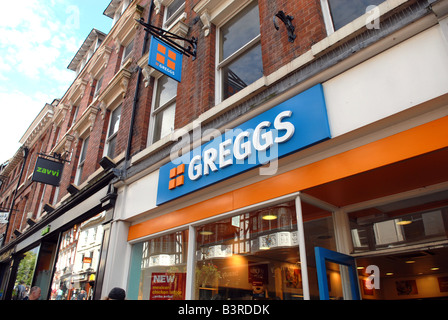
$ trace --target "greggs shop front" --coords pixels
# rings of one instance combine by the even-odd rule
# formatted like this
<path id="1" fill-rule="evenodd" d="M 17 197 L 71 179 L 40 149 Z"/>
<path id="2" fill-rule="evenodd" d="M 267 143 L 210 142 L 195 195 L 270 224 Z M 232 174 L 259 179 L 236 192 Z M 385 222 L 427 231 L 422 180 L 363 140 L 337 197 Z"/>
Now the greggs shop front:
<path id="1" fill-rule="evenodd" d="M 129 299 L 152 300 L 257 300 L 376 299 L 385 300 L 412 299 L 447 299 L 448 292 L 448 96 L 444 93 L 411 107 L 400 107 L 398 100 L 407 98 L 412 88 L 398 92 L 380 91 L 381 99 L 394 95 L 395 110 L 386 103 L 367 108 L 376 101 L 364 101 L 368 111 L 353 116 L 366 121 L 341 130 L 348 115 L 341 110 L 339 83 L 341 79 L 335 78 L 324 83 L 313 86 L 277 103 L 211 140 L 173 160 L 127 187 L 128 197 L 122 207 L 132 219 L 127 241 L 132 246 L 127 287 Z M 344 100 L 348 109 L 349 97 L 359 93 L 345 92 Z M 348 76 L 359 79 L 356 68 Z"/>

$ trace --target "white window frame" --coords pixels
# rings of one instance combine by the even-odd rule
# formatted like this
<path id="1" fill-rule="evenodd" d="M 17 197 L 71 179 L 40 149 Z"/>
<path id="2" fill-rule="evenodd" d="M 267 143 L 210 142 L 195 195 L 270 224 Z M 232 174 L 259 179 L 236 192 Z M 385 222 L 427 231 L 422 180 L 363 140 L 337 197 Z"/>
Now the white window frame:
<path id="1" fill-rule="evenodd" d="M 135 48 L 134 48 L 135 46 L 134 39 L 133 39 L 129 41 L 129 43 L 124 46 L 122 59 L 121 66 L 123 66 L 131 57 L 131 55 Z M 132 49 L 128 52 L 126 54 L 126 52 L 129 48 L 132 43 Z"/>
<path id="2" fill-rule="evenodd" d="M 329 35 L 335 32 L 334 28 L 333 19 L 332 19 L 329 5 L 328 0 L 321 0 L 321 5 L 324 22 L 326 27 L 327 35 Z"/>
<path id="3" fill-rule="evenodd" d="M 217 27 L 216 42 L 216 52 L 215 57 L 216 61 L 215 78 L 215 103 L 218 104 L 224 101 L 223 86 L 222 69 L 258 44 L 261 43 L 261 28 L 260 30 L 260 34 L 251 40 L 238 50 L 220 62 L 221 38 L 221 28 L 235 16 L 243 10 L 254 1 L 249 1 L 243 5 L 240 9 L 233 14 L 229 16 Z M 260 23 L 260 29 L 261 27 L 261 20 Z"/>
<path id="4" fill-rule="evenodd" d="M 95 86 L 94 97 L 95 99 L 99 94 L 101 89 L 104 76 L 102 75 L 98 80 Z"/>
<path id="5" fill-rule="evenodd" d="M 156 109 L 156 105 L 159 83 L 159 81 L 164 77 L 169 77 L 164 75 L 160 75 L 159 77 L 155 79 L 155 83 L 153 93 L 152 103 L 151 110 L 150 122 L 147 147 L 153 144 L 162 139 L 164 138 L 162 137 L 158 140 L 154 141 L 156 124 L 156 119 L 158 113 L 163 112 L 163 111 L 174 103 L 176 103 L 176 107 L 174 108 L 177 108 L 177 91 L 175 96 L 173 97 L 162 106 L 159 106 L 157 110 Z M 173 130 L 174 132 L 174 127 Z"/>
<path id="6" fill-rule="evenodd" d="M 81 180 L 84 168 L 84 166 L 86 158 L 82 159 L 82 154 L 84 153 L 84 149 L 86 146 L 86 140 L 89 141 L 90 141 L 90 136 L 85 136 L 87 137 L 83 138 L 82 145 L 80 152 L 80 156 L 77 167 L 75 178 L 75 184 L 78 185 L 79 185 Z M 87 149 L 88 147 L 88 142 L 87 144 Z"/>
<path id="7" fill-rule="evenodd" d="M 169 29 L 169 27 L 175 23 L 175 22 L 181 15 L 185 10 L 185 0 L 184 1 L 184 2 L 179 8 L 179 9 L 174 12 L 170 18 L 167 18 L 168 12 L 168 8 L 174 1 L 174 0 L 170 2 L 170 4 L 165 5 L 164 15 L 163 20 L 164 21 L 163 23 L 164 29 Z"/>
<path id="8" fill-rule="evenodd" d="M 108 137 L 106 139 L 103 156 L 107 156 L 109 152 L 110 141 L 116 137 L 119 129 L 111 135 L 110 135 L 112 116 L 113 112 L 114 112 L 119 108 L 121 107 L 120 116 L 120 118 L 119 123 L 121 120 L 122 108 L 122 104 L 120 103 L 117 107 L 110 111 L 110 115 L 108 123 L 108 128 L 106 137 Z"/>

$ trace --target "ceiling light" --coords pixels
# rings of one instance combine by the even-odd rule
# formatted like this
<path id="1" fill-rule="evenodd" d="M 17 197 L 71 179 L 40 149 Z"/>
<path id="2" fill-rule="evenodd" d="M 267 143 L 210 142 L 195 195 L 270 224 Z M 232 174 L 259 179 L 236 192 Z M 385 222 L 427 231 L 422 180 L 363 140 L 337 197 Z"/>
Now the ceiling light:
<path id="1" fill-rule="evenodd" d="M 400 220 L 402 221 L 397 221 L 396 223 L 397 225 L 401 225 L 402 226 L 411 224 L 413 221 L 409 220 Z"/>
<path id="2" fill-rule="evenodd" d="M 205 236 L 211 235 L 215 234 L 213 233 L 215 232 L 204 230 L 199 232 L 201 235 L 207 235 Z"/>
<path id="3" fill-rule="evenodd" d="M 267 214 L 263 216 L 262 219 L 264 220 L 268 220 L 268 221 L 272 220 L 276 220 L 278 217 L 276 215 L 272 214 Z"/>
<path id="4" fill-rule="evenodd" d="M 415 261 L 413 260 L 409 260 L 404 263 L 411 264 L 415 263 Z"/>
<path id="5" fill-rule="evenodd" d="M 391 276 L 395 274 L 393 272 L 389 272 L 385 274 L 388 276 Z"/>
<path id="6" fill-rule="evenodd" d="M 436 271 L 440 269 L 439 267 L 434 267 L 430 269 L 432 271 Z"/>
<path id="7" fill-rule="evenodd" d="M 361 266 L 360 266 L 356 268 L 359 270 L 361 270 L 365 268 Z"/>

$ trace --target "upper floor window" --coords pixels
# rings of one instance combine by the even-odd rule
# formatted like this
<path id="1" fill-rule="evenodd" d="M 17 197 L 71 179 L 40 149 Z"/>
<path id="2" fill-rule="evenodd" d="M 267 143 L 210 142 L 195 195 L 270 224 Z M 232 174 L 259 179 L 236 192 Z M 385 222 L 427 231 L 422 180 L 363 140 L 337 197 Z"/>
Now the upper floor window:
<path id="1" fill-rule="evenodd" d="M 115 12 L 113 20 L 113 26 L 118 21 L 126 10 L 127 8 L 130 4 L 131 0 L 123 0 L 122 2 Z"/>
<path id="2" fill-rule="evenodd" d="M 172 3 L 167 6 L 166 7 L 165 11 L 164 22 L 165 28 L 166 28 L 176 20 L 182 13 L 185 9 L 185 0 L 174 0 Z"/>
<path id="3" fill-rule="evenodd" d="M 126 45 L 123 52 L 122 65 L 129 59 L 133 50 L 134 44 L 134 40 L 133 40 L 127 45 Z"/>
<path id="4" fill-rule="evenodd" d="M 323 14 L 326 22 L 327 28 L 327 33 L 330 34 L 346 25 L 364 14 L 371 9 L 369 6 L 375 6 L 380 4 L 386 0 L 359 0 L 355 1 L 349 0 L 321 0 L 323 10 Z"/>
<path id="5" fill-rule="evenodd" d="M 152 120 L 153 124 L 152 129 L 152 137 L 151 141 L 155 142 L 170 134 L 174 129 L 176 103 L 177 89 L 178 83 L 174 80 L 166 76 L 163 76 L 157 80 L 157 88 L 155 92 L 154 102 L 152 116 Z"/>
<path id="6" fill-rule="evenodd" d="M 260 34 L 260 23 L 258 1 L 254 1 L 246 7 L 221 27 L 219 28 L 218 69 L 220 88 L 218 96 L 222 101 L 231 96 L 257 80 L 263 76 L 263 71 L 262 56 Z"/>
<path id="7" fill-rule="evenodd" d="M 84 166 L 87 153 L 87 150 L 89 142 L 89 137 L 86 137 L 83 141 L 79 160 L 76 174 L 75 179 L 75 184 L 79 185 L 81 182 Z"/>
<path id="8" fill-rule="evenodd" d="M 97 97 L 99 95 L 102 85 L 103 79 L 103 75 L 97 82 L 95 88 L 94 97 Z"/>
<path id="9" fill-rule="evenodd" d="M 112 113 L 110 119 L 109 127 L 106 144 L 107 156 L 111 158 L 113 158 L 115 153 L 116 146 L 117 134 L 120 122 L 121 114 L 121 109 L 122 109 L 121 105 L 115 109 Z"/>

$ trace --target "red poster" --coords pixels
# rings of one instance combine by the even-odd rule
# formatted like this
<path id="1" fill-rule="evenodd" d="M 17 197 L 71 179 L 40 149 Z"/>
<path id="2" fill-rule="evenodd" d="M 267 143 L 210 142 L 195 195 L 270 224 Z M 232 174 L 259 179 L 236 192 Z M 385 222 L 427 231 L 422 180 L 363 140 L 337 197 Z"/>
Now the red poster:
<path id="1" fill-rule="evenodd" d="M 152 273 L 151 277 L 151 281 L 150 300 L 185 300 L 186 273 Z"/>

